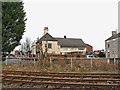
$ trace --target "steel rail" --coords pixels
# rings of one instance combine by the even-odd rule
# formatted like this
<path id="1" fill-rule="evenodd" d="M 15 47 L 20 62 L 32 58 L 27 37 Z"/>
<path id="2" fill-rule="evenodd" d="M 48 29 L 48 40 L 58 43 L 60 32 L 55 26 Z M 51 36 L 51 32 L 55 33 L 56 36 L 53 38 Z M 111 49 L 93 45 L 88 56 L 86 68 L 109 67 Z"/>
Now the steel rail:
<path id="1" fill-rule="evenodd" d="M 63 86 L 61 87 L 67 86 L 72 87 L 70 86 L 77 87 L 119 87 L 119 85 L 117 84 L 101 84 L 93 83 L 95 84 L 91 83 L 69 83 L 63 82 L 65 83 L 61 82 L 47 82 L 35 81 L 31 81 L 21 80 L 23 81 L 19 80 L 12 80 L 14 81 L 8 80 L 3 80 L 3 84 L 5 82 L 18 83 L 22 84 L 20 86 L 27 84 L 39 85 L 43 85 L 56 86 Z"/>
<path id="2" fill-rule="evenodd" d="M 11 78 L 13 79 L 11 80 L 16 79 L 29 79 L 33 81 L 34 80 L 44 80 L 51 81 L 49 80 L 56 81 L 61 81 L 74 82 L 96 82 L 94 83 L 102 82 L 113 83 L 117 82 L 115 83 L 120 83 L 120 79 L 110 79 L 112 78 L 108 79 L 105 79 L 101 78 L 101 79 L 87 78 L 88 79 L 84 78 L 83 79 L 81 78 L 57 78 L 47 77 L 43 77 L 29 76 L 25 76 L 11 75 L 13 76 L 9 75 L 8 75 L 1 76 L 4 78 L 2 79 Z"/>
<path id="3" fill-rule="evenodd" d="M 40 73 L 44 74 L 42 73 L 47 74 L 65 74 L 78 75 L 120 75 L 119 73 L 99 73 L 97 72 L 98 73 L 93 72 L 95 73 L 90 72 L 92 73 L 88 72 L 84 73 L 83 71 L 83 73 L 77 72 L 37 72 L 23 71 L 13 71 L 7 70 L 3 70 L 2 73 L 33 73 L 40 74 Z"/>
<path id="4" fill-rule="evenodd" d="M 64 77 L 77 78 L 120 78 L 120 76 L 116 75 L 118 76 L 114 75 L 78 75 L 64 74 L 46 74 L 42 73 L 44 74 L 40 73 L 41 74 L 33 73 L 16 73 L 12 74 L 14 73 L 10 74 L 12 73 L 8 73 L 6 74 L 13 75 L 21 75 L 34 76 L 40 76 L 53 77 Z M 7 75 L 5 74 L 3 73 L 3 75 Z"/>
<path id="5" fill-rule="evenodd" d="M 90 73 L 81 73 L 77 74 L 79 73 L 75 74 L 77 73 L 71 73 L 73 74 L 69 73 L 71 74 L 65 73 L 58 73 L 44 72 L 32 72 L 18 71 L 3 71 L 4 76 L 5 75 L 7 74 L 20 75 L 26 75 L 39 76 L 47 76 L 51 77 L 49 76 L 54 77 L 69 77 L 73 78 L 71 77 L 80 78 L 89 78 L 87 77 L 96 78 L 120 78 L 120 75 L 118 74 L 112 74 L 114 73 L 110 74 L 111 73 L 107 74 L 103 74 L 95 73 L 97 74 L 93 73 L 88 74 Z"/>
<path id="6" fill-rule="evenodd" d="M 120 79 L 119 74 L 112 74 L 114 73 L 110 74 L 111 73 L 107 74 L 93 74 L 95 73 L 90 74 L 86 73 L 88 74 L 80 74 L 82 73 L 78 74 L 72 73 L 73 74 L 63 73 L 59 73 L 43 72 L 33 72 L 17 71 L 3 71 L 2 76 L 2 81 L 3 85 L 18 84 L 19 82 L 20 86 L 31 84 L 34 86 L 35 85 L 43 85 L 52 86 L 69 87 L 106 87 L 106 88 L 108 87 L 113 88 L 111 87 L 117 88 L 115 87 L 120 87 Z M 9 84 L 6 84 L 7 83 Z"/>

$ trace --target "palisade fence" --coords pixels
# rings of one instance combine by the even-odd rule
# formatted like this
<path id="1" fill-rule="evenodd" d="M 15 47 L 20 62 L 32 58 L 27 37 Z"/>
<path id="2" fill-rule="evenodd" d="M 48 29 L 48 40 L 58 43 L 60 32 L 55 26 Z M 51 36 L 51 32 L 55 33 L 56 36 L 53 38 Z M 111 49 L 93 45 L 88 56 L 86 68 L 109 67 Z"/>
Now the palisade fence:
<path id="1" fill-rule="evenodd" d="M 117 70 L 118 68 L 118 60 L 112 59 L 114 60 L 112 60 L 105 58 L 88 58 L 72 57 L 49 57 L 45 60 L 48 62 L 44 62 L 46 66 L 49 66 L 51 68 L 61 67 L 62 68 L 68 68 L 72 70 L 72 69 L 77 68 L 86 68 L 92 70 L 101 70 L 99 69 L 106 70 Z M 32 64 L 36 65 L 36 61 L 38 61 L 38 58 L 36 57 L 26 57 L 28 58 L 24 57 L 20 58 L 22 57 L 4 57 L 5 59 L 4 64 L 6 65 L 11 64 L 8 62 L 12 62 L 10 63 L 13 64 L 16 62 L 18 64 Z"/>
<path id="2" fill-rule="evenodd" d="M 11 64 L 34 64 L 35 65 L 36 60 L 37 62 L 37 57 L 11 57 L 5 56 L 7 57 L 2 57 L 3 60 L 5 60 L 1 62 L 6 65 Z"/>
<path id="3" fill-rule="evenodd" d="M 68 67 L 69 68 L 72 70 L 72 69 L 77 68 L 86 68 L 92 70 L 101 70 L 99 69 L 103 70 L 107 70 L 105 71 L 111 70 L 109 71 L 113 70 L 117 70 L 118 68 L 118 60 L 112 60 L 105 58 L 88 58 L 90 59 L 86 58 L 72 57 L 63 57 L 65 58 L 61 57 L 63 58 L 58 57 L 60 58 L 54 57 L 50 57 L 49 63 L 50 61 L 50 66 L 51 68 L 55 68 L 59 66 L 60 66 L 64 68 Z"/>

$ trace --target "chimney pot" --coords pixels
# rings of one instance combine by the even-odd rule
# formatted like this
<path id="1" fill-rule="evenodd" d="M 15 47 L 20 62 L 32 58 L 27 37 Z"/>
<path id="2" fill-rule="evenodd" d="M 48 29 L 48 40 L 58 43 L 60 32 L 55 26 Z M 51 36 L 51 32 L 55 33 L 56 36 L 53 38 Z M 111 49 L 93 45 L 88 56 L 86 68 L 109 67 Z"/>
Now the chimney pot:
<path id="1" fill-rule="evenodd" d="M 66 35 L 63 37 L 66 38 Z"/>
<path id="2" fill-rule="evenodd" d="M 117 31 L 112 31 L 112 36 L 118 33 L 117 32 Z"/>

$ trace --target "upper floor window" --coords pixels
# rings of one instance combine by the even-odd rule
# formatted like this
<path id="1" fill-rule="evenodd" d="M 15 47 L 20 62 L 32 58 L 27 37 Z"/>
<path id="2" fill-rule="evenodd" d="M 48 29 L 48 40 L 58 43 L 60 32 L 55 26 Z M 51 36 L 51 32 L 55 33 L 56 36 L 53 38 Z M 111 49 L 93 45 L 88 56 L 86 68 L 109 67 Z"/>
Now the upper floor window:
<path id="1" fill-rule="evenodd" d="M 71 50 L 77 50 L 77 48 L 71 48 Z"/>
<path id="2" fill-rule="evenodd" d="M 52 44 L 50 43 L 48 43 L 48 48 L 52 48 Z"/>
<path id="3" fill-rule="evenodd" d="M 77 48 L 80 50 L 84 50 L 85 49 L 81 47 Z"/>
<path id="4" fill-rule="evenodd" d="M 63 48 L 64 51 L 68 50 L 68 48 Z"/>

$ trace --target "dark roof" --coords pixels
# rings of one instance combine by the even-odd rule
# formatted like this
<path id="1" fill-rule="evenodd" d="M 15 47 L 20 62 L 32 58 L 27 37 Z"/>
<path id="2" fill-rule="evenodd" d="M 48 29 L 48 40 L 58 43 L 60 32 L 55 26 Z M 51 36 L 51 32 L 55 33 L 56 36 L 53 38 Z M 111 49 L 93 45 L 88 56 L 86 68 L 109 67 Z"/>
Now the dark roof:
<path id="1" fill-rule="evenodd" d="M 116 34 L 112 36 L 105 40 L 106 41 L 114 39 L 120 37 L 120 33 Z"/>
<path id="2" fill-rule="evenodd" d="M 54 39 L 58 40 L 59 43 L 61 47 L 86 47 L 86 45 L 83 41 L 82 39 L 68 38 L 56 38 Z"/>
<path id="3" fill-rule="evenodd" d="M 50 41 L 58 41 L 60 46 L 63 47 L 86 47 L 86 45 L 83 41 L 82 39 L 70 38 L 56 38 L 52 37 L 49 33 L 47 33 L 41 37 L 38 41 L 47 41 L 45 40 Z"/>
<path id="4" fill-rule="evenodd" d="M 46 33 L 46 34 L 42 36 L 39 40 L 40 41 L 58 41 L 56 39 L 52 37 L 49 33 Z"/>

